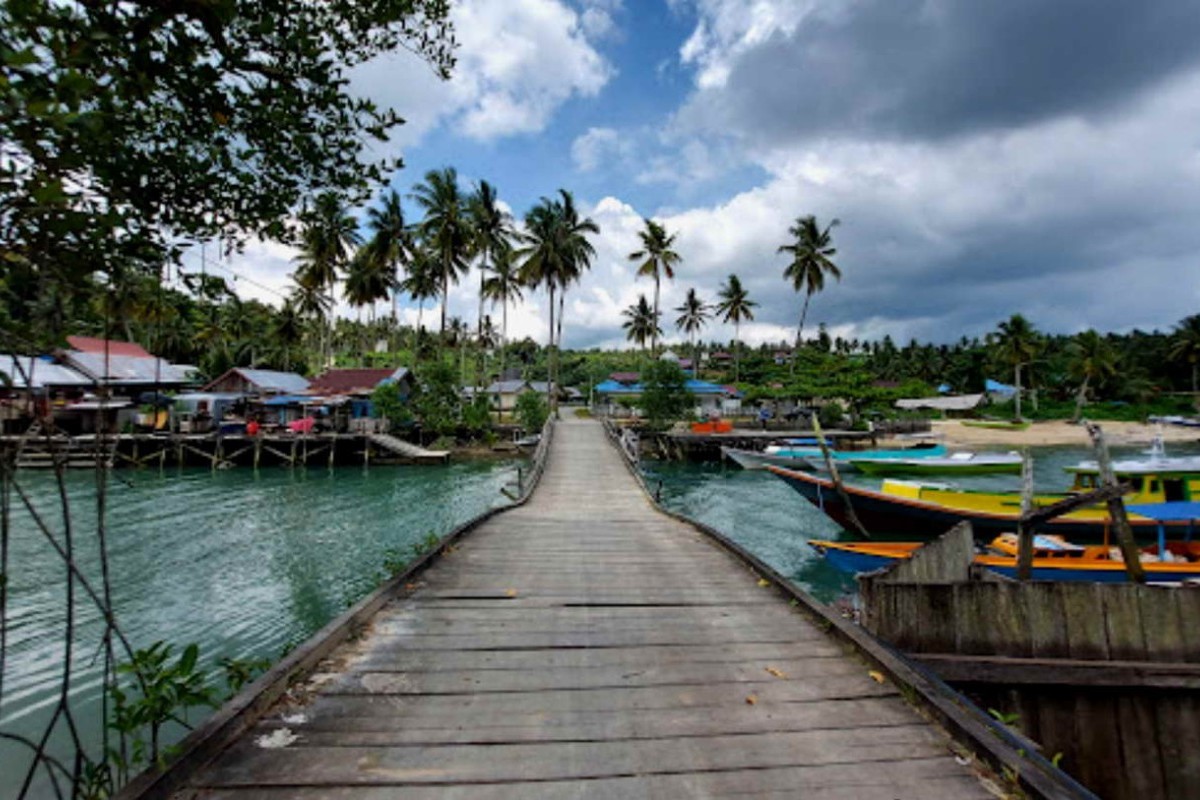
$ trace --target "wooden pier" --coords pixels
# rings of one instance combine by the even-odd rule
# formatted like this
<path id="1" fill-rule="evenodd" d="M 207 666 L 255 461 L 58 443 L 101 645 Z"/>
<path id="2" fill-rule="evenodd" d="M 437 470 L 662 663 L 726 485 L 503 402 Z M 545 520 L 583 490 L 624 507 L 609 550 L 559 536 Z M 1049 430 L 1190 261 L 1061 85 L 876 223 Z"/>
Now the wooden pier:
<path id="1" fill-rule="evenodd" d="M 375 598 L 370 598 L 251 687 L 188 739 L 176 769 L 141 776 L 123 792 L 125 797 L 264 798 L 449 798 L 799 796 L 807 798 L 990 798 L 969 757 L 955 756 L 948 734 L 910 704 L 925 688 L 892 681 L 907 668 L 889 669 L 849 647 L 836 622 L 815 617 L 776 585 L 699 530 L 655 509 L 595 421 L 564 420 L 554 433 L 541 482 L 525 504 L 491 517 Z M 951 728 L 976 730 L 975 744 L 1003 749 L 1003 741 L 984 725 L 963 717 Z M 351 629 L 357 620 L 368 620 L 358 636 L 331 650 L 322 643 Z M 1042 796 L 1077 796 L 1042 778 Z M 282 693 L 290 678 L 316 664 L 307 678 Z"/>

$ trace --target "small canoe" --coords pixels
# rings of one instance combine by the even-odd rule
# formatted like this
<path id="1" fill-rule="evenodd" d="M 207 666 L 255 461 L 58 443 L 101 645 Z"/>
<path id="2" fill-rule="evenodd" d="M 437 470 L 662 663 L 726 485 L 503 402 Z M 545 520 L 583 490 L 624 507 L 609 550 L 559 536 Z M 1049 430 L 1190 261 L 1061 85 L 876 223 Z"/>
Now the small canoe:
<path id="1" fill-rule="evenodd" d="M 968 427 L 983 428 L 989 429 L 1021 431 L 1028 429 L 1031 423 L 1029 421 L 995 420 L 962 420 L 961 424 Z"/>
<path id="2" fill-rule="evenodd" d="M 845 469 L 854 469 L 852 462 L 865 459 L 876 461 L 898 459 L 907 459 L 911 460 L 942 457 L 946 456 L 947 450 L 944 445 L 935 443 L 921 443 L 911 447 L 896 449 L 877 449 L 855 450 L 830 449 L 829 454 L 839 467 Z M 823 452 L 819 446 L 786 444 L 772 445 L 765 448 L 764 453 L 771 456 L 781 456 L 806 459 L 810 469 L 823 471 L 827 469 Z M 780 466 L 787 466 L 774 462 L 768 462 Z"/>
<path id="3" fill-rule="evenodd" d="M 807 458 L 800 456 L 781 455 L 722 446 L 721 451 L 722 455 L 747 470 L 763 470 L 769 465 L 780 466 L 792 469 L 813 470 L 815 465 Z"/>
<path id="4" fill-rule="evenodd" d="M 898 474 L 919 475 L 966 475 L 1008 473 L 1020 473 L 1023 457 L 1018 453 L 987 453 L 959 452 L 947 456 L 910 459 L 891 458 L 887 459 L 848 459 L 849 463 L 860 472 L 870 475 L 894 475 Z"/>
<path id="5" fill-rule="evenodd" d="M 1115 547 L 1075 545 L 1058 536 L 1040 535 L 1035 537 L 1032 580 L 1120 583 L 1128 579 L 1120 553 Z M 816 540 L 808 542 L 834 567 L 850 574 L 861 574 L 889 566 L 899 560 L 910 558 L 923 544 L 916 542 L 839 542 Z M 1166 558 L 1160 557 L 1157 547 L 1143 548 L 1141 561 L 1148 583 L 1172 583 L 1200 579 L 1200 542 L 1173 542 L 1168 544 Z M 1017 573 L 1017 536 L 1008 532 L 996 538 L 986 552 L 975 556 L 973 564 L 1005 577 L 1015 578 Z"/>

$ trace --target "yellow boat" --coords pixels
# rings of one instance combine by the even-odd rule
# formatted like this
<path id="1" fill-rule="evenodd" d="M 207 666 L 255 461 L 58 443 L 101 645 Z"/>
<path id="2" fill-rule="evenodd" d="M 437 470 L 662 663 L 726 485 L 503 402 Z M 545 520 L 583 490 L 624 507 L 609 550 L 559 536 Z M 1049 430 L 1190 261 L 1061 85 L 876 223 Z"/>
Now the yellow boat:
<path id="1" fill-rule="evenodd" d="M 878 534 L 926 539 L 936 536 L 961 521 L 971 521 L 977 535 L 984 539 L 1014 530 L 1021 512 L 1021 498 L 1019 492 L 991 492 L 963 490 L 939 484 L 887 479 L 878 491 L 847 485 L 843 488 L 851 500 L 856 515 L 869 530 Z M 1177 501 L 1200 500 L 1200 475 L 1163 479 L 1153 474 L 1121 476 L 1133 486 L 1133 492 L 1125 497 L 1126 502 L 1146 505 Z M 831 481 L 801 472 L 772 466 L 766 467 L 834 520 L 847 527 L 849 522 L 842 498 Z M 1046 533 L 1064 535 L 1074 541 L 1102 541 L 1107 534 L 1110 522 L 1106 506 L 1098 504 L 1057 517 L 1040 527 Z M 1182 536 L 1191 532 L 1193 522 L 1180 520 L 1160 522 L 1149 516 L 1132 513 L 1128 516 L 1136 537 L 1151 541 L 1162 533 Z M 1096 487 L 1096 475 L 1079 472 L 1069 493 L 1036 495 L 1033 499 L 1034 507 L 1051 505 L 1075 493 L 1089 491 Z"/>

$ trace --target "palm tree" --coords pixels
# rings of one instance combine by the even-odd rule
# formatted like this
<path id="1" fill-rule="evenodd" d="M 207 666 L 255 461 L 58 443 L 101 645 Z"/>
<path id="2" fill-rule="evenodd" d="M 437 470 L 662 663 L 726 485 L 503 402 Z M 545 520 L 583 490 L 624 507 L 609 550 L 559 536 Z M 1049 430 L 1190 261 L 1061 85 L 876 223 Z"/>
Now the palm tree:
<path id="1" fill-rule="evenodd" d="M 674 278 L 674 268 L 681 260 L 681 256 L 671 249 L 677 234 L 668 235 L 664 226 L 650 219 L 643 219 L 645 228 L 638 233 L 643 247 L 629 255 L 629 260 L 642 263 L 638 266 L 637 275 L 653 277 L 655 284 L 654 304 L 653 308 L 657 326 L 659 315 L 660 283 L 663 276 L 669 279 Z M 657 350 L 657 333 L 652 342 L 652 350 Z"/>
<path id="2" fill-rule="evenodd" d="M 418 304 L 418 320 L 414 328 L 413 357 L 417 358 L 419 350 L 418 344 L 423 324 L 424 304 L 426 300 L 438 298 L 442 290 L 437 266 L 432 255 L 422 247 L 417 247 L 414 251 L 408 267 L 407 276 L 401 283 L 401 290 L 410 295 Z"/>
<path id="3" fill-rule="evenodd" d="M 317 197 L 313 211 L 307 215 L 305 227 L 301 235 L 301 248 L 297 261 L 299 266 L 294 276 L 295 282 L 307 292 L 326 294 L 324 316 L 326 321 L 324 341 L 321 348 L 323 365 L 328 360 L 328 348 L 331 338 L 327 317 L 333 306 L 333 290 L 341 270 L 346 265 L 350 252 L 362 242 L 354 218 L 348 214 L 335 195 L 323 194 Z"/>
<path id="4" fill-rule="evenodd" d="M 675 322 L 676 328 L 689 335 L 692 344 L 693 356 L 693 377 L 697 377 L 699 360 L 698 355 L 697 335 L 711 317 L 711 306 L 700 299 L 694 288 L 689 288 L 684 303 L 675 309 L 680 315 Z"/>
<path id="5" fill-rule="evenodd" d="M 589 218 L 579 218 L 571 193 L 560 189 L 560 199 L 554 200 L 544 197 L 527 212 L 525 219 L 525 231 L 519 237 L 524 246 L 517 251 L 517 256 L 523 259 L 520 269 L 521 281 L 529 287 L 545 286 L 548 293 L 550 310 L 548 384 L 549 404 L 553 412 L 557 414 L 557 401 L 555 388 L 557 377 L 557 359 L 555 315 L 555 295 L 562 292 L 588 268 L 596 252 L 587 235 L 599 233 L 599 227 Z M 561 319 L 563 303 L 560 293 L 558 334 L 561 338 Z"/>
<path id="6" fill-rule="evenodd" d="M 1009 320 L 999 323 L 997 332 L 989 335 L 990 343 L 996 347 L 998 358 L 1005 364 L 1012 367 L 1014 371 L 1015 397 L 1015 416 L 1020 420 L 1022 392 L 1021 373 L 1022 367 L 1027 366 L 1032 362 L 1039 349 L 1039 338 L 1037 333 L 1029 322 L 1021 314 L 1014 314 Z"/>
<path id="7" fill-rule="evenodd" d="M 481 258 L 479 303 L 477 321 L 477 342 L 482 343 L 483 337 L 485 292 L 484 287 L 489 270 L 489 264 L 495 260 L 498 252 L 509 248 L 512 232 L 510 215 L 499 206 L 496 189 L 486 181 L 480 181 L 476 191 L 468 200 L 468 211 L 474 239 L 473 246 Z M 483 353 L 481 345 L 477 364 L 476 387 L 483 386 Z"/>
<path id="8" fill-rule="evenodd" d="M 281 351 L 282 358 L 278 362 L 279 367 L 285 371 L 292 370 L 292 348 L 302 340 L 304 331 L 304 317 L 293 299 L 288 299 L 274 316 L 270 330 L 270 336 L 272 341 Z"/>
<path id="9" fill-rule="evenodd" d="M 1081 380 L 1077 396 L 1076 406 L 1072 422 L 1078 422 L 1081 416 L 1090 383 L 1113 377 L 1117 371 L 1115 353 L 1107 341 L 1094 330 L 1088 330 L 1079 334 L 1068 344 L 1067 351 L 1070 358 L 1070 371 L 1075 378 Z"/>
<path id="10" fill-rule="evenodd" d="M 621 314 L 628 319 L 621 325 L 626 331 L 626 339 L 637 342 L 645 352 L 646 340 L 654 341 L 661 330 L 658 324 L 658 317 L 644 295 L 639 295 L 638 301 L 624 310 Z"/>
<path id="11" fill-rule="evenodd" d="M 1192 315 L 1181 321 L 1176 327 L 1169 355 L 1170 360 L 1189 363 L 1191 371 L 1191 388 L 1194 402 L 1200 405 L 1200 390 L 1198 390 L 1198 366 L 1200 366 L 1200 315 Z"/>
<path id="12" fill-rule="evenodd" d="M 391 271 L 392 317 L 393 324 L 398 320 L 398 297 L 400 292 L 401 272 L 410 259 L 412 248 L 411 234 L 406 224 L 400 196 L 393 190 L 382 196 L 382 205 L 378 208 L 373 207 L 368 210 L 368 226 L 373 233 L 369 245 L 371 258 Z"/>
<path id="13" fill-rule="evenodd" d="M 743 320 L 750 321 L 754 319 L 753 310 L 759 303 L 750 300 L 747 292 L 742 286 L 739 279 L 735 274 L 731 274 L 726 283 L 721 285 L 718 295 L 720 301 L 715 309 L 725 323 L 733 322 L 735 326 L 735 383 L 740 379 L 740 324 Z"/>
<path id="14" fill-rule="evenodd" d="M 513 248 L 505 247 L 495 252 L 490 268 L 490 275 L 483 284 L 482 295 L 494 304 L 498 302 L 502 307 L 502 316 L 500 340 L 500 374 L 502 377 L 505 369 L 507 338 L 507 307 L 510 301 L 522 299 L 522 286 L 516 265 Z"/>
<path id="15" fill-rule="evenodd" d="M 792 282 L 794 291 L 805 293 L 790 370 L 794 376 L 796 362 L 802 343 L 803 328 L 811 297 L 824 288 L 826 273 L 840 281 L 841 272 L 831 259 L 836 253 L 831 241 L 831 229 L 840 224 L 836 218 L 822 230 L 813 215 L 799 217 L 789 232 L 795 240 L 790 244 L 781 245 L 777 251 L 790 254 L 792 259 L 784 271 L 784 277 Z"/>
<path id="16" fill-rule="evenodd" d="M 443 339 L 446 333 L 448 292 L 451 281 L 457 285 L 460 277 L 469 271 L 469 259 L 473 251 L 473 236 L 464 198 L 460 189 L 456 170 L 450 166 L 442 169 L 427 172 L 423 181 L 415 186 L 413 196 L 424 211 L 424 217 L 420 225 L 422 236 L 436 266 L 441 288 L 441 320 L 440 331 Z"/>
<path id="17" fill-rule="evenodd" d="M 374 321 L 374 308 L 376 302 L 387 298 L 394 290 L 394 274 L 392 265 L 376 257 L 370 245 L 359 248 L 348 264 L 344 291 L 346 299 L 351 305 L 360 310 L 364 307 L 368 307 L 370 311 L 370 319 Z"/>

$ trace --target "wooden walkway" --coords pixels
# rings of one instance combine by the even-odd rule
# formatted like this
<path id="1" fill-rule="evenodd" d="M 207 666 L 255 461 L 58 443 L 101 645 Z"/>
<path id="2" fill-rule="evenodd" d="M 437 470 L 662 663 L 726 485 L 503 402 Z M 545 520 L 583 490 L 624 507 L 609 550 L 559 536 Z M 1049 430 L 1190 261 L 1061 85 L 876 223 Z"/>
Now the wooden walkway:
<path id="1" fill-rule="evenodd" d="M 890 684 L 873 681 L 866 665 L 821 632 L 772 588 L 763 588 L 747 568 L 695 530 L 652 509 L 595 422 L 566 420 L 558 428 L 542 482 L 527 505 L 492 518 L 422 576 L 409 595 L 384 607 L 362 639 L 342 647 L 301 692 L 306 698 L 271 714 L 197 776 L 181 796 L 238 800 L 254 798 L 457 798 L 787 796 L 810 798 L 990 798 L 974 774 L 951 755 L 945 734 L 918 715 Z"/>

